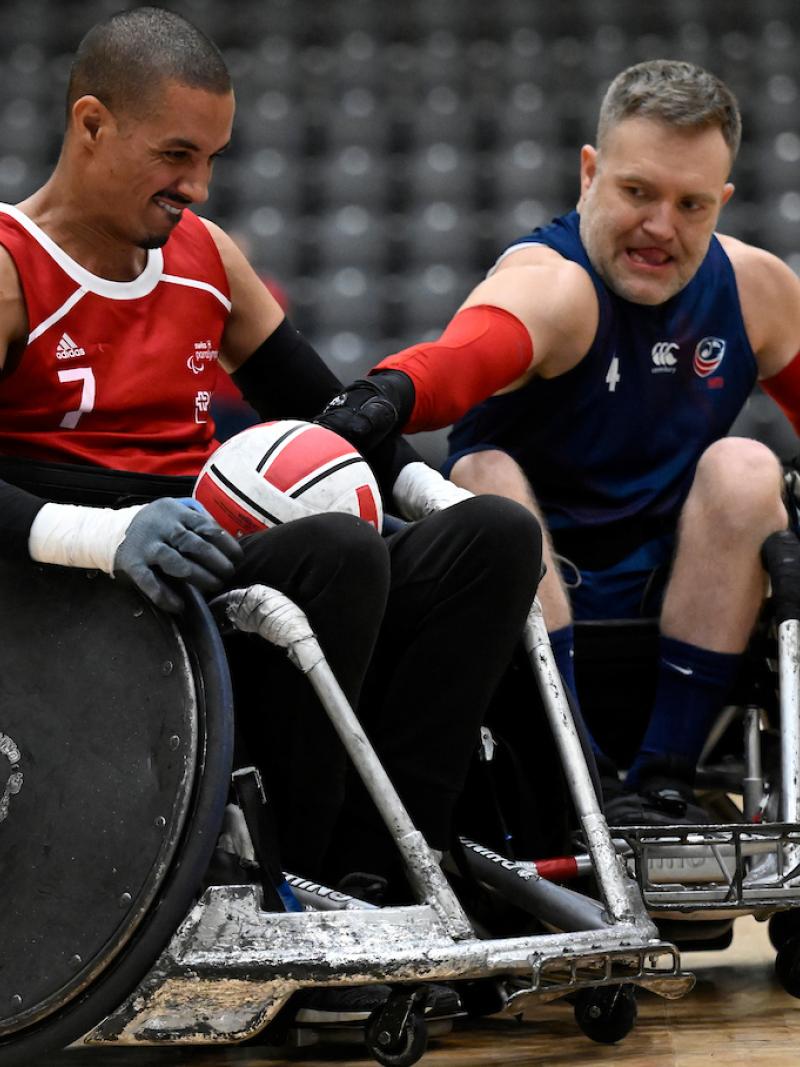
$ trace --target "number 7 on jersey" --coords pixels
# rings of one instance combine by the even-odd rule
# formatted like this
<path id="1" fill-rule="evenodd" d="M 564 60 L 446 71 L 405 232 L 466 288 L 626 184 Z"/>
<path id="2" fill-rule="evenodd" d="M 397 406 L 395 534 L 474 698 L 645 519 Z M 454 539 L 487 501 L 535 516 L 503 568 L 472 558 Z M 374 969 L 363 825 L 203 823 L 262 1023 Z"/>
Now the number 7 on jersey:
<path id="1" fill-rule="evenodd" d="M 71 429 L 76 427 L 82 415 L 93 410 L 95 402 L 95 377 L 91 368 L 71 368 L 58 371 L 59 381 L 67 383 L 81 381 L 82 385 L 81 397 L 78 408 L 65 414 L 60 423 L 60 427 Z"/>

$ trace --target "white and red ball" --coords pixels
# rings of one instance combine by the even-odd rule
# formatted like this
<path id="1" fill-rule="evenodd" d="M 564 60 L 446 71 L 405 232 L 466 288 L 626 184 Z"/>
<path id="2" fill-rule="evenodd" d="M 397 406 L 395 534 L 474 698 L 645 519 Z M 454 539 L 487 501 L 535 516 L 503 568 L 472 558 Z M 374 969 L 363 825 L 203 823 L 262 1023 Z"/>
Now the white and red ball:
<path id="1" fill-rule="evenodd" d="M 383 517 L 380 493 L 374 476 L 368 464 L 348 441 L 324 427 L 297 420 L 282 420 L 253 426 L 223 442 L 207 461 L 197 478 L 193 495 L 223 528 L 238 537 L 310 515 L 333 511 L 349 513 L 364 519 L 380 531 Z"/>

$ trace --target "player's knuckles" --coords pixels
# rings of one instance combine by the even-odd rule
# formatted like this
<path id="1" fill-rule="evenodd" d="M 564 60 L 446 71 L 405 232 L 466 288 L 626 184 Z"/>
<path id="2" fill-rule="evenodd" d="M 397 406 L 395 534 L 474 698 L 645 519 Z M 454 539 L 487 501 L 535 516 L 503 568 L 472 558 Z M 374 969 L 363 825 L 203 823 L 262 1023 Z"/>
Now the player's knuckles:
<path id="1" fill-rule="evenodd" d="M 214 573 L 224 576 L 229 576 L 233 574 L 235 567 L 231 559 L 218 549 L 214 544 L 187 531 L 174 546 L 181 554 L 187 558 L 200 563 Z"/>
<path id="2" fill-rule="evenodd" d="M 208 539 L 208 540 L 235 565 L 243 561 L 244 557 L 244 552 L 239 542 L 230 534 L 219 526 Z"/>
<path id="3" fill-rule="evenodd" d="M 183 579 L 188 578 L 191 572 L 192 564 L 186 557 L 169 545 L 161 544 L 156 549 L 152 557 L 152 563 L 171 576 Z"/>

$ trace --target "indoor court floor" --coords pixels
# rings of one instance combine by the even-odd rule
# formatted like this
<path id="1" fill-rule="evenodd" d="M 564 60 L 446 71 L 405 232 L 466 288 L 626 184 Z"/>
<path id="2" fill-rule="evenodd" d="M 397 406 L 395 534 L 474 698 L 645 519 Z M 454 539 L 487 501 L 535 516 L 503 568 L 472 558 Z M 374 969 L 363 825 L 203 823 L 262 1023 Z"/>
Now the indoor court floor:
<path id="1" fill-rule="evenodd" d="M 684 967 L 695 972 L 698 982 L 693 992 L 679 1001 L 667 1001 L 650 994 L 641 994 L 638 1024 L 623 1042 L 613 1047 L 594 1044 L 577 1030 L 569 1005 L 557 1002 L 540 1008 L 523 1022 L 482 1020 L 433 1041 L 421 1063 L 425 1067 L 476 1067 L 489 1064 L 522 1067 L 587 1067 L 598 1064 L 625 1067 L 702 1067 L 719 1064 L 729 1067 L 795 1067 L 800 1061 L 800 1004 L 781 989 L 773 974 L 774 952 L 768 941 L 766 926 L 748 917 L 736 921 L 733 946 L 723 952 L 683 954 Z M 30 1067 L 264 1067 L 278 1063 L 302 1064 L 306 1067 L 368 1067 L 376 1062 L 356 1049 L 332 1048 L 281 1055 L 252 1046 L 236 1048 L 130 1049 L 74 1049 L 42 1058 Z"/>

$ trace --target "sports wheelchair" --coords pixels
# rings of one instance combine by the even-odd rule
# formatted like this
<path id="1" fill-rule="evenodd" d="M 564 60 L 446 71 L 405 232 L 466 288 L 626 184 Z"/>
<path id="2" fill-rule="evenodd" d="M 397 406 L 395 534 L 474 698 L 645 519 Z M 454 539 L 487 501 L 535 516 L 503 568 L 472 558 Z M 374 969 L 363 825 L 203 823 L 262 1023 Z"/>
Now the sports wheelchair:
<path id="1" fill-rule="evenodd" d="M 750 648 L 730 706 L 725 708 L 706 743 L 697 772 L 697 790 L 712 820 L 706 825 L 627 826 L 610 828 L 618 854 L 639 884 L 645 904 L 660 933 L 683 950 L 721 949 L 731 944 L 734 918 L 748 914 L 769 923 L 769 936 L 776 951 L 775 973 L 787 993 L 800 998 L 800 540 L 789 530 L 768 537 L 762 553 L 772 590 Z M 656 672 L 658 625 L 655 619 L 575 623 L 575 665 L 583 712 L 601 747 L 621 766 L 629 765 L 646 727 L 643 712 L 652 705 Z M 535 864 L 544 874 L 551 870 L 562 879 L 576 878 L 591 869 L 589 854 L 580 848 L 574 854 Z"/>
<path id="2" fill-rule="evenodd" d="M 94 572 L 8 562 L 0 564 L 0 863 L 3 905 L 0 911 L 0 1064 L 21 1063 L 70 1043 L 136 1046 L 244 1042 L 281 1020 L 294 992 L 304 987 L 388 983 L 393 993 L 365 1026 L 368 1051 L 383 1064 L 413 1064 L 425 1050 L 424 986 L 430 982 L 509 981 L 500 1010 L 514 1015 L 537 1000 L 574 996 L 577 1019 L 589 1036 L 604 1042 L 622 1037 L 634 1020 L 622 991 L 640 986 L 672 999 L 692 988 L 673 945 L 659 939 L 635 883 L 620 861 L 603 820 L 536 603 L 525 636 L 593 865 L 600 901 L 550 881 L 486 848 L 472 852 L 487 883 L 513 884 L 541 925 L 533 934 L 505 937 L 479 936 L 424 840 L 416 831 L 330 670 L 302 612 L 275 591 L 258 586 L 224 595 L 211 608 L 189 587 L 182 616 L 166 617 L 131 589 Z M 284 648 L 297 667 L 307 675 L 396 841 L 419 904 L 376 909 L 290 874 L 305 911 L 266 911 L 263 885 L 203 885 L 228 804 L 233 760 L 233 699 L 219 621 L 221 626 L 251 629 Z"/>

